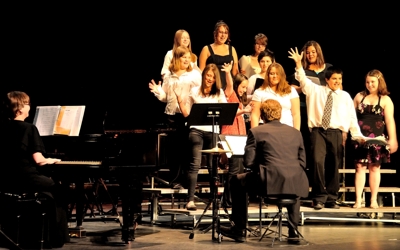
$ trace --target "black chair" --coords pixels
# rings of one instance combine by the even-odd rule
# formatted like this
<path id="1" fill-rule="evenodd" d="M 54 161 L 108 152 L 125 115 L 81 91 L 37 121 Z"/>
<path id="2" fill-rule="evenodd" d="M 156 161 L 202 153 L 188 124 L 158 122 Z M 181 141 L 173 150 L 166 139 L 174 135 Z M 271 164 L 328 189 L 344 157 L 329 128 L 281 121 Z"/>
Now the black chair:
<path id="1" fill-rule="evenodd" d="M 259 227 L 260 233 L 260 237 L 259 241 L 261 241 L 264 237 L 269 235 L 274 234 L 271 246 L 273 246 L 276 240 L 282 241 L 285 239 L 289 241 L 292 240 L 303 240 L 308 243 L 302 235 L 298 230 L 296 226 L 290 221 L 287 215 L 283 210 L 284 207 L 291 206 L 297 202 L 297 195 L 277 195 L 279 196 L 274 196 L 260 197 L 260 208 L 259 213 L 260 223 Z M 264 233 L 261 234 L 263 228 L 262 223 L 262 208 L 264 205 L 264 203 L 270 205 L 277 205 L 278 211 L 269 224 L 265 229 Z M 282 227 L 284 218 L 286 220 L 289 226 L 300 238 L 291 238 L 287 235 L 282 233 Z M 271 227 L 276 219 L 277 221 L 276 229 L 272 231 Z"/>
<path id="2" fill-rule="evenodd" d="M 25 247 L 33 247 L 36 249 L 43 249 L 49 242 L 49 225 L 47 203 L 51 198 L 40 193 L 24 193 L 20 194 L 4 192 L 0 192 L 0 228 L 6 237 L 6 238 L 17 250 L 20 246 Z"/>

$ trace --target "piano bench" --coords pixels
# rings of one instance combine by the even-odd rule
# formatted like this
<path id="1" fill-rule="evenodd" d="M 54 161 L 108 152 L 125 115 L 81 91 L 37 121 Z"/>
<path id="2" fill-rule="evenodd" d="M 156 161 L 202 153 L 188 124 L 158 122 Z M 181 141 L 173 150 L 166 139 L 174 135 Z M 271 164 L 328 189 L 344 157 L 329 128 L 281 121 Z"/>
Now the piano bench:
<path id="1" fill-rule="evenodd" d="M 50 238 L 47 201 L 53 199 L 39 193 L 24 193 L 20 194 L 16 193 L 0 192 L 0 220 L 1 230 L 13 241 L 12 244 L 26 248 L 44 249 L 49 243 Z"/>

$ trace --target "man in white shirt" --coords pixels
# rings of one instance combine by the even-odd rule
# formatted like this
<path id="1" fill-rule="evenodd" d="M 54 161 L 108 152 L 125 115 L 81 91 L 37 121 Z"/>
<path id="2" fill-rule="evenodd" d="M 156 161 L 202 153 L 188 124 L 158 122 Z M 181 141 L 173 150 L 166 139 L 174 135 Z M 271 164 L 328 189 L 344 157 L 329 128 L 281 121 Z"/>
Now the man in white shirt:
<path id="1" fill-rule="evenodd" d="M 344 145 L 347 138 L 347 133 L 350 129 L 352 136 L 361 136 L 352 97 L 346 92 L 341 89 L 343 71 L 334 67 L 329 67 L 325 73 L 327 84 L 326 86 L 317 85 L 307 78 L 301 63 L 303 53 L 299 54 L 297 49 L 289 51 L 290 57 L 296 62 L 296 70 L 295 77 L 300 83 L 303 92 L 307 97 L 308 128 L 310 128 L 311 152 L 313 164 L 313 177 L 311 182 L 313 198 L 313 203 L 314 209 L 318 210 L 324 207 L 331 208 L 341 208 L 335 203 L 338 197 L 339 185 L 339 176 L 338 169 L 341 163 L 343 157 Z"/>

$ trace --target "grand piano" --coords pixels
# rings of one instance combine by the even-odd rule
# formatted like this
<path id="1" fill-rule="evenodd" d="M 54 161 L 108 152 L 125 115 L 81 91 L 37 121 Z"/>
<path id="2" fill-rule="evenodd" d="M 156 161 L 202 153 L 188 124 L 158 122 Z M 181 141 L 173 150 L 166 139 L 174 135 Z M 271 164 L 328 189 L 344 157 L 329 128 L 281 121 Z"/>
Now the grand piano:
<path id="1" fill-rule="evenodd" d="M 47 167 L 47 173 L 67 184 L 75 183 L 76 227 L 71 230 L 80 235 L 83 228 L 82 224 L 85 211 L 86 198 L 84 188 L 84 184 L 89 178 L 115 181 L 119 186 L 119 194 L 122 210 L 122 219 L 120 223 L 122 231 L 122 240 L 126 243 L 134 240 L 134 232 L 141 213 L 142 193 L 142 183 L 146 176 L 152 173 L 165 164 L 165 156 L 161 144 L 166 133 L 175 131 L 165 127 L 163 125 L 141 128 L 117 120 L 106 113 L 100 118 L 90 113 L 90 109 L 86 109 L 82 124 L 82 128 L 79 136 L 42 136 L 46 149 L 47 157 L 60 158 L 62 162 Z"/>

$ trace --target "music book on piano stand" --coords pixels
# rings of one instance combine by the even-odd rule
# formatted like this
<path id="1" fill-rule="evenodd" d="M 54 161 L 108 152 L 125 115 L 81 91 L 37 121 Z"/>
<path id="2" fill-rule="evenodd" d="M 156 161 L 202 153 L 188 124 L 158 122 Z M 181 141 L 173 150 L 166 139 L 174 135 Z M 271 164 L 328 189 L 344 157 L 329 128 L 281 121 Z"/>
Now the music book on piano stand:
<path id="1" fill-rule="evenodd" d="M 37 106 L 36 111 L 33 123 L 38 129 L 41 136 L 57 135 L 78 136 L 81 128 L 84 113 L 85 109 L 85 106 Z"/>

